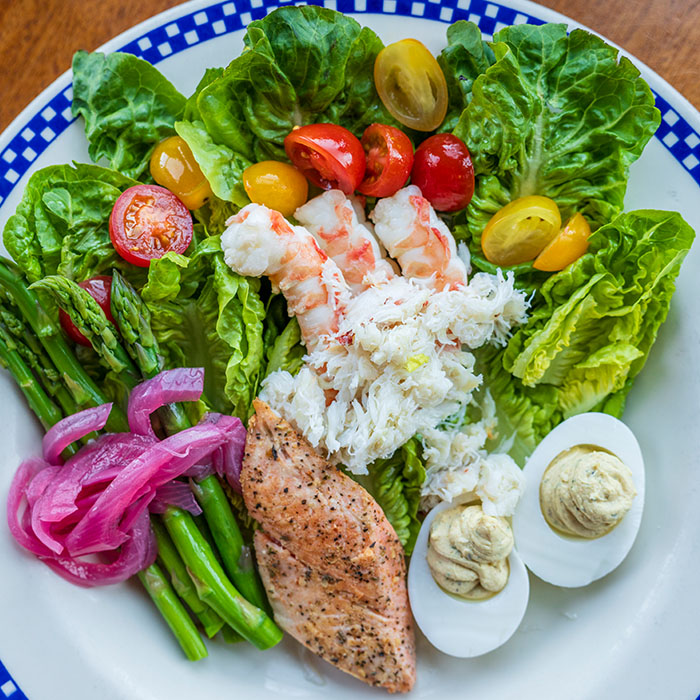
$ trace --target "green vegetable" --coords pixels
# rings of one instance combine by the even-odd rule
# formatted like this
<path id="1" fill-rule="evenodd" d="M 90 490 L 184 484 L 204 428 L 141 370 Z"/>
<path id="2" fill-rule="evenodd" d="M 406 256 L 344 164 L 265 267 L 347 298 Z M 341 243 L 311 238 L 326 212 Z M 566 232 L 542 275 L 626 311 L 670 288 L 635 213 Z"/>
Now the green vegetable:
<path id="1" fill-rule="evenodd" d="M 496 61 L 472 82 L 469 102 L 453 132 L 468 144 L 475 167 L 476 185 L 473 200 L 466 212 L 468 229 L 475 251 L 479 248 L 481 232 L 492 215 L 509 202 L 522 196 L 537 194 L 553 198 L 560 207 L 563 221 L 579 210 L 594 229 L 609 221 L 622 210 L 630 163 L 637 159 L 661 120 L 651 91 L 632 63 L 599 38 L 578 28 L 567 35 L 565 25 L 549 24 L 540 26 L 518 25 L 498 31 L 491 46 Z"/>
<path id="2" fill-rule="evenodd" d="M 112 168 L 131 178 L 139 178 L 147 169 L 151 153 L 157 143 L 174 133 L 174 122 L 183 115 L 186 100 L 158 70 L 146 61 L 129 54 L 116 52 L 107 55 L 77 51 L 73 59 L 73 116 L 84 116 L 90 157 L 95 161 L 106 158 Z"/>
<path id="3" fill-rule="evenodd" d="M 206 658 L 208 653 L 199 633 L 183 605 L 160 568 L 156 563 L 137 574 L 139 578 L 171 629 L 189 660 L 194 661 Z"/>
<path id="4" fill-rule="evenodd" d="M 303 365 L 303 359 L 306 354 L 306 349 L 301 340 L 301 332 L 296 318 L 291 318 L 279 335 L 274 336 L 274 341 L 267 347 L 266 356 L 267 362 L 266 375 L 278 370 L 288 371 L 293 375 L 297 373 Z"/>
<path id="5" fill-rule="evenodd" d="M 246 639 L 262 650 L 276 645 L 282 639 L 282 632 L 266 614 L 243 598 L 228 580 L 211 547 L 194 523 L 191 515 L 182 509 L 168 508 L 163 517 L 164 523 L 178 551 L 189 571 L 201 600 L 218 613 L 220 617 Z"/>
<path id="6" fill-rule="evenodd" d="M 520 442 L 518 456 L 528 453 L 547 432 L 563 419 L 582 412 L 596 410 L 620 416 L 632 381 L 642 369 L 661 324 L 666 317 L 680 266 L 694 238 L 694 232 L 678 213 L 641 210 L 621 215 L 592 234 L 588 253 L 562 271 L 550 277 L 540 288 L 542 303 L 531 314 L 526 324 L 516 331 L 504 351 L 486 347 L 479 355 L 481 369 L 485 372 L 485 380 L 497 404 L 502 429 L 516 429 Z"/>
<path id="7" fill-rule="evenodd" d="M 163 356 L 165 367 L 200 366 L 205 368 L 204 400 L 214 410 L 224 413 L 233 412 L 244 420 L 248 417 L 263 362 L 262 325 L 265 311 L 258 294 L 260 281 L 243 277 L 231 271 L 224 262 L 217 236 L 200 240 L 189 257 L 169 254 L 151 263 L 147 283 L 141 293 L 151 312 L 151 325 Z"/>
<path id="8" fill-rule="evenodd" d="M 369 475 L 356 478 L 370 493 L 381 507 L 397 534 L 406 554 L 411 555 L 422 522 L 418 518 L 418 510 L 420 499 L 420 491 L 426 475 L 422 460 L 420 442 L 416 436 L 408 441 L 388 459 L 377 460 L 368 467 Z"/>
<path id="9" fill-rule="evenodd" d="M 93 165 L 75 164 L 50 166 L 34 173 L 29 180 L 15 214 L 8 219 L 3 234 L 5 246 L 29 281 L 34 283 L 47 275 L 59 274 L 79 282 L 98 274 L 108 274 L 112 267 L 128 271 L 132 280 L 143 280 L 144 272 L 126 263 L 116 254 L 109 237 L 109 217 L 120 192 L 138 183 L 111 170 Z"/>
<path id="10" fill-rule="evenodd" d="M 314 6 L 281 8 L 250 24 L 244 38 L 245 51 L 230 63 L 222 75 L 199 90 L 194 104 L 188 104 L 188 119 L 176 125 L 178 132 L 187 142 L 218 197 L 239 203 L 247 202 L 241 186 L 240 175 L 245 163 L 268 159 L 287 160 L 282 142 L 293 127 L 314 122 L 332 122 L 346 127 L 358 135 L 372 122 L 395 123 L 386 111 L 375 90 L 373 76 L 374 59 L 384 45 L 371 29 L 362 27 L 353 19 L 335 11 Z"/>
<path id="11" fill-rule="evenodd" d="M 471 93 L 474 80 L 495 62 L 495 55 L 488 43 L 484 41 L 480 30 L 475 23 L 459 20 L 447 28 L 447 46 L 437 58 L 446 78 L 449 99 L 448 112 L 439 131 L 453 131 L 463 111 L 471 99 Z"/>

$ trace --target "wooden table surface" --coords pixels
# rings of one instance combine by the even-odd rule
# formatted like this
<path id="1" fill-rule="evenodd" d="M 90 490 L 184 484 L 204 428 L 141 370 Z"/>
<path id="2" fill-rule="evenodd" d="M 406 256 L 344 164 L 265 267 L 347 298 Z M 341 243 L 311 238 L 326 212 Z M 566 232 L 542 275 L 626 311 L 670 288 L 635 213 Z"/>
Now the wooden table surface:
<path id="1" fill-rule="evenodd" d="M 161 11 L 178 4 L 179 0 L 0 0 L 0 131 L 46 86 L 70 66 L 72 54 L 78 49 L 92 50 L 120 32 Z M 684 94 L 696 107 L 700 108 L 700 70 L 697 53 L 700 46 L 700 0 L 542 0 L 542 4 L 564 13 L 599 32 L 638 57 Z"/>

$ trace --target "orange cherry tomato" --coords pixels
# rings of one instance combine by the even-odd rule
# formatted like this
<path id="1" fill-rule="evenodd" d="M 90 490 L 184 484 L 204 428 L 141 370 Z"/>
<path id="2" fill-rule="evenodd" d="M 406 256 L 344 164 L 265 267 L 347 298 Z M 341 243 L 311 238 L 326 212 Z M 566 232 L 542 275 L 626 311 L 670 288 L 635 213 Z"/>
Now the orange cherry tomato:
<path id="1" fill-rule="evenodd" d="M 533 268 L 543 271 L 558 271 L 563 269 L 583 255 L 587 250 L 591 232 L 589 224 L 582 214 L 576 213 L 569 220 L 559 233 L 544 249 L 533 262 Z"/>
<path id="2" fill-rule="evenodd" d="M 391 196 L 404 186 L 410 175 L 414 157 L 412 144 L 408 136 L 396 127 L 380 124 L 371 124 L 364 132 L 361 140 L 366 156 L 366 171 L 364 179 L 357 189 L 362 194 L 375 197 L 386 197 Z"/>
<path id="3" fill-rule="evenodd" d="M 561 219 L 558 207 L 554 201 L 544 196 L 532 195 L 517 199 L 503 207 L 490 219 L 483 231 L 481 241 L 482 250 L 488 261 L 501 266 L 509 266 L 533 260 L 558 234 L 561 226 Z"/>
<path id="4" fill-rule="evenodd" d="M 189 210 L 195 210 L 201 207 L 212 195 L 211 187 L 202 172 L 185 140 L 178 136 L 173 136 L 166 139 L 156 146 L 150 161 L 150 171 L 153 178 L 157 183 L 174 193 L 185 205 Z"/>
<path id="5" fill-rule="evenodd" d="M 374 79 L 376 88 L 380 98 L 389 112 L 402 124 L 420 131 L 432 131 L 439 127 L 446 115 L 448 104 L 448 92 L 445 77 L 436 59 L 422 43 L 415 39 L 405 39 L 385 47 L 377 56 L 374 67 Z"/>
<path id="6" fill-rule="evenodd" d="M 306 179 L 298 169 L 291 165 L 275 161 L 262 161 L 247 168 L 243 174 L 243 183 L 247 194 L 252 202 L 264 205 L 279 212 L 285 217 L 290 216 L 301 206 L 306 202 L 308 194 L 308 183 Z"/>

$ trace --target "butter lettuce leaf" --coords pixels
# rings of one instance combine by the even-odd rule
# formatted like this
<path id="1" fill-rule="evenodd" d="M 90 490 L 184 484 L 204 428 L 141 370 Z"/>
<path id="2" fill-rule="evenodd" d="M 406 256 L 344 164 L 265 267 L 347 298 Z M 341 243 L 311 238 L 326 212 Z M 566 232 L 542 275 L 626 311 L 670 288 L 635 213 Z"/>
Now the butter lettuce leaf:
<path id="1" fill-rule="evenodd" d="M 263 323 L 265 309 L 259 295 L 260 281 L 238 275 L 225 265 L 218 236 L 198 236 L 194 248 L 186 257 L 168 254 L 159 260 L 152 261 L 142 295 L 151 312 L 153 332 L 159 343 L 166 367 L 205 367 L 203 399 L 209 407 L 219 412 L 232 413 L 247 421 L 264 364 L 263 341 Z"/>
<path id="2" fill-rule="evenodd" d="M 541 302 L 524 325 L 515 332 L 505 349 L 486 348 L 480 353 L 479 362 L 504 424 L 517 432 L 522 455 L 532 450 L 540 439 L 561 420 L 585 411 L 603 411 L 619 417 L 624 409 L 625 398 L 635 378 L 643 367 L 661 324 L 666 319 L 680 266 L 694 239 L 694 231 L 677 212 L 641 210 L 621 215 L 592 234 L 588 252 L 562 271 L 551 276 L 540 288 Z"/>
<path id="3" fill-rule="evenodd" d="M 332 122 L 346 127 L 358 135 L 372 122 L 395 123 L 382 104 L 374 87 L 373 70 L 374 60 L 384 44 L 370 28 L 363 28 L 353 19 L 335 11 L 315 6 L 281 8 L 250 24 L 244 38 L 245 49 L 223 72 L 198 90 L 195 100 L 188 103 L 187 118 L 178 123 L 177 131 L 187 142 L 218 197 L 241 204 L 247 203 L 239 180 L 246 163 L 268 159 L 287 160 L 282 141 L 295 126 L 316 122 Z"/>
<path id="4" fill-rule="evenodd" d="M 174 122 L 183 115 L 186 100 L 156 68 L 146 61 L 130 54 L 117 52 L 108 54 L 77 51 L 73 60 L 73 96 L 72 109 L 74 117 L 83 116 L 90 157 L 96 162 L 103 158 L 107 160 L 111 167 L 129 177 L 137 179 L 147 170 L 152 151 L 157 143 L 174 133 Z"/>
<path id="5" fill-rule="evenodd" d="M 353 477 L 367 489 L 381 507 L 396 532 L 407 556 L 412 553 L 421 523 L 418 514 L 421 487 L 425 479 L 426 474 L 422 458 L 421 446 L 417 437 L 413 437 L 389 458 L 376 461 L 368 467 L 368 476 Z"/>
<path id="6" fill-rule="evenodd" d="M 129 274 L 131 280 L 143 282 L 144 273 L 134 268 L 117 255 L 110 241 L 108 223 L 113 206 L 122 191 L 139 183 L 115 171 L 90 164 L 50 166 L 34 173 L 29 180 L 15 214 L 8 219 L 3 232 L 3 240 L 6 247 L 31 284 L 48 275 L 60 274 L 76 281 L 81 281 L 98 274 L 108 274 L 111 268 L 116 267 Z"/>
<path id="7" fill-rule="evenodd" d="M 476 182 L 474 197 L 466 212 L 466 224 L 474 249 L 478 250 L 481 232 L 492 215 L 510 201 L 533 193 L 550 197 L 559 205 L 563 220 L 580 210 L 595 230 L 622 211 L 630 163 L 637 159 L 660 123 L 660 116 L 649 88 L 633 64 L 598 37 L 578 28 L 567 35 L 565 25 L 549 24 L 540 26 L 520 25 L 504 28 L 493 37 L 494 63 L 472 81 L 469 100 L 453 132 L 467 143 L 474 163 Z"/>

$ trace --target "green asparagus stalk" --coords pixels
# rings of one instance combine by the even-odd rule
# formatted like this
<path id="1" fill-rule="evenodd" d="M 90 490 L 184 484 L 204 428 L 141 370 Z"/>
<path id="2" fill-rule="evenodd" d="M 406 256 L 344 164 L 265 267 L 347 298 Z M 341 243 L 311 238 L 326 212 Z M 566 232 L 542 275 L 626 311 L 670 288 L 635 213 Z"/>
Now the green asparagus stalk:
<path id="1" fill-rule="evenodd" d="M 193 481 L 193 490 L 206 519 L 227 573 L 238 590 L 252 604 L 271 613 L 260 579 L 254 566 L 250 549 L 245 544 L 224 490 L 216 477 L 210 476 L 198 481 Z"/>
<path id="2" fill-rule="evenodd" d="M 126 374 L 134 387 L 137 382 L 138 372 L 120 342 L 114 328 L 95 299 L 75 282 L 61 275 L 50 275 L 32 284 L 30 289 L 42 290 L 50 294 L 59 306 L 70 318 L 80 332 L 88 339 L 95 350 L 111 370 L 120 375 Z"/>
<path id="3" fill-rule="evenodd" d="M 158 557 L 164 569 L 169 573 L 171 582 L 175 591 L 188 606 L 200 621 L 208 637 L 212 638 L 225 625 L 222 619 L 210 608 L 200 600 L 194 585 L 181 558 L 171 540 L 163 524 L 156 518 L 152 518 L 151 525 L 156 537 L 158 548 Z"/>
<path id="4" fill-rule="evenodd" d="M 218 562 L 210 545 L 198 530 L 191 515 L 184 510 L 170 507 L 166 511 L 163 517 L 164 523 L 195 584 L 200 598 L 219 614 L 221 618 L 246 639 L 262 650 L 276 645 L 282 639 L 282 632 L 267 614 L 247 601 L 232 585 Z"/>
<path id="5" fill-rule="evenodd" d="M 29 368 L 33 371 L 39 382 L 49 396 L 55 399 L 65 415 L 71 415 L 77 411 L 75 401 L 61 381 L 60 377 L 43 347 L 36 337 L 17 316 L 11 308 L 7 300 L 0 308 L 0 323 L 4 329 L 6 341 L 9 347 L 15 347 Z"/>
<path id="6" fill-rule="evenodd" d="M 78 410 L 107 402 L 105 395 L 83 369 L 57 327 L 49 317 L 33 291 L 28 288 L 16 266 L 10 261 L 0 258 L 0 285 L 11 297 L 19 312 L 41 343 L 74 400 Z M 129 430 L 126 417 L 120 407 L 115 405 L 112 409 L 107 426 L 109 430 L 119 432 Z"/>
<path id="7" fill-rule="evenodd" d="M 4 332 L 0 329 L 0 364 L 10 372 L 24 395 L 30 407 L 46 430 L 63 418 L 62 412 L 41 387 L 30 370 L 14 347 L 9 346 Z"/>
<path id="8" fill-rule="evenodd" d="M 126 344 L 126 350 L 146 378 L 154 377 L 162 368 L 162 358 L 159 353 L 156 339 L 151 328 L 151 316 L 150 311 L 141 297 L 136 291 L 122 276 L 117 270 L 113 270 L 111 292 L 111 310 L 117 326 Z"/>
<path id="9" fill-rule="evenodd" d="M 243 640 L 243 637 L 237 633 L 234 629 L 229 626 L 225 626 L 221 631 L 223 638 L 225 642 L 230 644 L 237 643 Z"/>
<path id="10" fill-rule="evenodd" d="M 205 658 L 208 654 L 207 650 L 195 625 L 170 584 L 160 568 L 156 563 L 138 573 L 139 578 L 174 634 L 189 660 L 195 661 Z"/>

